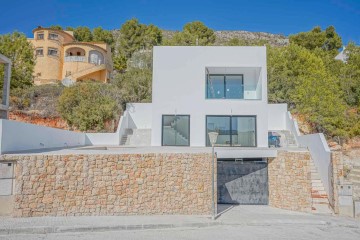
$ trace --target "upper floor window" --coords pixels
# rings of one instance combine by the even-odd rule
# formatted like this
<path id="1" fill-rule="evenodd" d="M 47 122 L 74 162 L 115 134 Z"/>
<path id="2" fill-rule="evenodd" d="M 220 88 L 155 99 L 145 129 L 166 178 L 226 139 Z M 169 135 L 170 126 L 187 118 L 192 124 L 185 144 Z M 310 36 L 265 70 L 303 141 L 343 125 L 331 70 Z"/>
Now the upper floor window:
<path id="1" fill-rule="evenodd" d="M 39 40 L 43 40 L 44 38 L 44 34 L 42 31 L 41 33 L 37 33 L 37 39 Z"/>
<path id="2" fill-rule="evenodd" d="M 43 56 L 43 48 L 37 48 L 36 51 L 36 56 Z"/>
<path id="3" fill-rule="evenodd" d="M 54 33 L 49 33 L 49 39 L 54 40 L 58 40 L 59 39 L 59 35 Z"/>
<path id="4" fill-rule="evenodd" d="M 58 49 L 54 48 L 48 48 L 48 55 L 54 56 L 58 56 Z"/>
<path id="5" fill-rule="evenodd" d="M 98 65 L 104 64 L 104 58 L 103 54 L 98 51 L 94 50 L 91 50 L 89 53 L 89 63 L 95 64 Z"/>
<path id="6" fill-rule="evenodd" d="M 244 80 L 242 74 L 207 74 L 206 88 L 207 90 L 206 95 L 206 99 L 244 99 Z"/>

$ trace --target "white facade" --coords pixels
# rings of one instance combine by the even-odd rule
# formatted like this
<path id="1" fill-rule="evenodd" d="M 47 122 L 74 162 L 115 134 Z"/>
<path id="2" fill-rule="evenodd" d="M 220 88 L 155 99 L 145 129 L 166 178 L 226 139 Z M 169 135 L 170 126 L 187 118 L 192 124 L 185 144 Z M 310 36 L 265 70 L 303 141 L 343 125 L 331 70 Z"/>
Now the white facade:
<path id="1" fill-rule="evenodd" d="M 266 47 L 197 47 L 154 47 L 153 64 L 152 109 L 152 129 L 151 144 L 154 146 L 162 146 L 162 115 L 190 115 L 190 146 L 206 146 L 206 115 L 224 115 L 228 116 L 233 115 L 246 116 L 244 115 L 256 116 L 256 147 L 268 147 L 268 114 L 267 89 Z M 206 94 L 207 87 L 206 84 L 207 74 L 242 74 L 244 87 L 244 99 L 207 99 Z"/>

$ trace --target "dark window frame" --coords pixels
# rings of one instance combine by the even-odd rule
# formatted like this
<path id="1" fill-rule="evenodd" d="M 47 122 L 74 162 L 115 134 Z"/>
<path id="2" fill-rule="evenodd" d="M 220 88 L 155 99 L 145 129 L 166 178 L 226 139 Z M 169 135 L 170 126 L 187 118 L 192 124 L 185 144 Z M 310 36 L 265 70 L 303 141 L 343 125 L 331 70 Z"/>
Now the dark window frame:
<path id="1" fill-rule="evenodd" d="M 245 99 L 244 82 L 244 74 L 209 74 L 207 72 L 206 77 L 206 81 L 205 79 L 206 86 L 205 99 L 220 99 L 237 100 L 241 100 Z M 243 97 L 241 98 L 227 98 L 226 95 L 227 91 L 226 90 L 226 76 L 241 76 L 242 80 L 243 92 Z M 223 83 L 224 88 L 223 91 L 224 98 L 209 98 L 209 86 L 208 88 L 209 77 L 210 75 L 213 76 L 223 76 Z"/>
<path id="2" fill-rule="evenodd" d="M 35 55 L 38 56 L 44 56 L 44 51 L 43 47 L 38 47 L 40 48 L 36 48 L 35 51 Z M 38 54 L 38 50 L 39 52 L 41 50 L 42 53 L 40 54 Z"/>
<path id="3" fill-rule="evenodd" d="M 226 117 L 230 119 L 230 141 L 230 145 L 228 146 L 216 146 L 219 147 L 235 147 L 246 148 L 244 147 L 252 148 L 256 148 L 258 144 L 257 133 L 257 115 L 206 115 L 205 118 L 205 146 L 207 147 L 211 147 L 211 145 L 208 145 L 208 134 L 207 130 L 208 122 L 208 117 Z M 253 146 L 233 146 L 232 141 L 232 118 L 234 117 L 254 117 L 255 119 L 255 145 Z"/>
<path id="4" fill-rule="evenodd" d="M 51 31 L 48 35 L 48 39 L 51 40 L 59 41 L 59 34 L 52 32 Z M 55 35 L 57 37 L 54 37 Z M 52 35 L 53 37 L 51 37 Z"/>
<path id="5" fill-rule="evenodd" d="M 186 147 L 190 146 L 191 139 L 190 132 L 191 122 L 191 118 L 189 114 L 164 114 L 162 115 L 161 130 L 161 146 L 171 146 L 182 147 Z M 164 117 L 188 117 L 189 128 L 188 133 L 189 138 L 188 141 L 188 145 L 164 145 L 163 139 L 164 133 Z"/>
<path id="6" fill-rule="evenodd" d="M 59 49 L 55 48 L 49 47 L 47 53 L 48 57 L 49 56 L 59 57 Z M 50 54 L 51 49 L 52 50 L 54 51 L 55 49 L 56 53 L 54 56 L 54 54 Z"/>
<path id="7" fill-rule="evenodd" d="M 36 40 L 44 40 L 45 38 L 45 33 L 43 32 L 38 32 L 36 35 Z M 38 37 L 41 36 L 43 37 Z"/>

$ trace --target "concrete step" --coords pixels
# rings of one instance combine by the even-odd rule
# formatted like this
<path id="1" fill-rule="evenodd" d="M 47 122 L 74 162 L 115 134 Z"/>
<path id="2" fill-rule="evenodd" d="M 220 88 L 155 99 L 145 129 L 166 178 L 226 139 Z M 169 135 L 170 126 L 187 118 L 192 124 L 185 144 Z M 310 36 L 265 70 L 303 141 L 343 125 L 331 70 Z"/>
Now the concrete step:
<path id="1" fill-rule="evenodd" d="M 329 204 L 329 202 L 327 198 L 313 198 L 312 201 L 313 204 Z"/>
<path id="2" fill-rule="evenodd" d="M 314 180 L 321 180 L 320 175 L 317 173 L 311 173 L 311 179 Z"/>
<path id="3" fill-rule="evenodd" d="M 318 191 L 320 190 L 315 190 L 311 189 L 311 194 L 319 195 L 324 196 L 328 197 L 327 196 L 327 194 L 325 190 L 322 190 Z"/>
<path id="4" fill-rule="evenodd" d="M 319 182 L 314 182 L 310 183 L 312 184 L 312 187 L 323 187 L 323 185 L 321 181 Z"/>
<path id="5" fill-rule="evenodd" d="M 312 186 L 312 191 L 325 191 L 324 186 Z"/>
<path id="6" fill-rule="evenodd" d="M 315 213 L 327 214 L 332 215 L 333 213 L 331 209 L 328 204 L 313 204 L 312 208 L 312 212 Z"/>
<path id="7" fill-rule="evenodd" d="M 322 185 L 322 181 L 319 179 L 311 179 L 311 182 L 314 183 L 321 183 Z"/>
<path id="8" fill-rule="evenodd" d="M 356 168 L 353 167 L 350 172 L 353 173 L 355 173 L 360 174 L 360 169 Z"/>
<path id="9" fill-rule="evenodd" d="M 350 179 L 353 180 L 360 181 L 360 175 L 355 175 L 350 173 L 349 176 Z"/>
<path id="10" fill-rule="evenodd" d="M 360 186 L 360 181 L 355 180 L 351 180 L 352 184 L 355 186 Z"/>

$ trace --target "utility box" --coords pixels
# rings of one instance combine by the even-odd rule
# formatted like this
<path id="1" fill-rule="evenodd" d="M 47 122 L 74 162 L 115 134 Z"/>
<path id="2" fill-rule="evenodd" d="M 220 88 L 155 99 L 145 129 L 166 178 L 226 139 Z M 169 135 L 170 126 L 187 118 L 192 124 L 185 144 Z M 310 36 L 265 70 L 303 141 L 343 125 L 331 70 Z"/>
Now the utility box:
<path id="1" fill-rule="evenodd" d="M 12 195 L 13 183 L 13 175 L 14 163 L 10 162 L 3 162 L 5 163 L 0 163 L 0 196 L 7 196 Z"/>
<path id="2" fill-rule="evenodd" d="M 339 186 L 338 184 L 339 200 L 339 215 L 341 216 L 345 216 L 354 217 L 354 204 L 352 194 L 353 196 L 353 188 L 352 184 L 340 184 Z"/>

